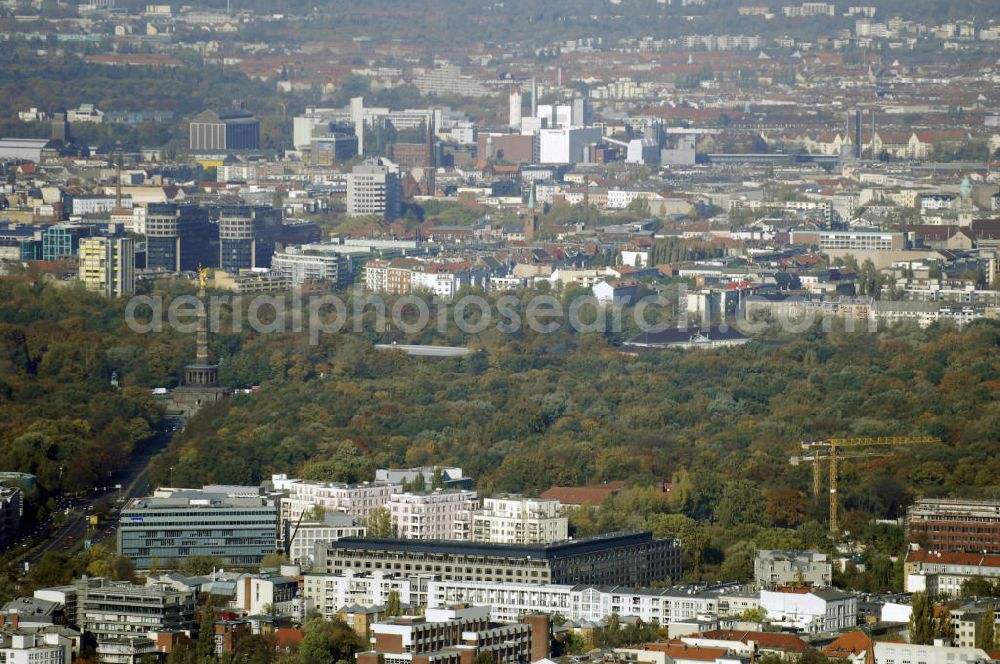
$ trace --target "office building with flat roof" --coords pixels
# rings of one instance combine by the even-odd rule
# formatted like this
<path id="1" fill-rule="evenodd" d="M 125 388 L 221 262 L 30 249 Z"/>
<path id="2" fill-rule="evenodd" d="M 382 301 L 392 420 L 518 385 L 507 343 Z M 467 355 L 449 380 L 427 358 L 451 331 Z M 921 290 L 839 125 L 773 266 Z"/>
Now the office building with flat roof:
<path id="1" fill-rule="evenodd" d="M 195 592 L 178 590 L 165 584 L 155 584 L 148 586 L 140 586 L 127 582 L 108 579 L 83 577 L 74 583 L 77 597 L 76 610 L 76 625 L 99 641 L 122 641 L 132 638 L 145 637 L 149 632 L 170 630 L 187 631 L 194 630 Z"/>
<path id="2" fill-rule="evenodd" d="M 398 166 L 387 160 L 380 159 L 366 161 L 353 167 L 352 171 L 347 177 L 347 216 L 358 216 L 373 215 L 380 216 L 387 220 L 397 219 L 401 213 L 401 188 Z"/>
<path id="3" fill-rule="evenodd" d="M 159 567 L 172 567 L 185 558 L 197 555 L 216 557 L 227 567 L 249 567 L 259 565 L 264 556 L 275 551 L 277 535 L 278 510 L 274 500 L 265 496 L 235 496 L 224 493 L 190 489 L 171 489 L 150 497 L 131 499 L 122 510 L 119 521 L 118 554 L 131 557 L 138 569 L 150 569 L 155 561 Z"/>
<path id="4" fill-rule="evenodd" d="M 212 111 L 205 111 L 194 118 L 189 125 L 190 139 L 190 150 L 194 152 L 216 152 L 260 149 L 260 123 L 253 115 L 245 113 L 237 113 L 220 115 Z"/>
<path id="5" fill-rule="evenodd" d="M 146 227 L 147 269 L 172 272 L 197 270 L 201 266 L 217 266 L 217 251 L 214 247 L 218 241 L 218 226 L 210 223 L 207 210 L 192 204 L 168 204 L 159 203 L 147 205 Z"/>
<path id="6" fill-rule="evenodd" d="M 358 664 L 470 664 L 485 656 L 498 664 L 514 664 L 542 660 L 549 655 L 551 637 L 549 619 L 544 616 L 524 616 L 521 623 L 500 624 L 489 621 L 489 607 L 456 607 L 444 609 L 429 609 L 424 616 L 403 616 L 376 623 L 371 626 L 373 650 L 357 654 Z"/>
<path id="7" fill-rule="evenodd" d="M 382 570 L 404 575 L 427 573 L 439 576 L 442 580 L 572 584 L 583 583 L 609 585 L 648 586 L 681 577 L 681 546 L 679 541 L 670 539 L 655 540 L 649 532 L 624 534 L 613 534 L 587 539 L 551 544 L 523 545 L 505 545 L 468 542 L 345 538 L 324 546 L 317 545 L 315 572 L 339 575 L 351 570 L 362 573 Z"/>
<path id="8" fill-rule="evenodd" d="M 961 551 L 1000 554 L 1000 500 L 920 499 L 908 509 L 906 519 L 909 541 L 918 543 L 928 550 Z"/>
<path id="9" fill-rule="evenodd" d="M 238 274 L 240 270 L 249 270 L 255 268 L 270 267 L 275 248 L 280 239 L 282 224 L 282 211 L 269 206 L 226 206 L 222 208 L 218 223 L 220 256 L 218 264 L 223 270 L 232 274 Z"/>
<path id="10" fill-rule="evenodd" d="M 352 276 L 351 261 L 348 256 L 334 252 L 321 252 L 305 251 L 291 247 L 284 251 L 275 252 L 272 257 L 271 266 L 272 271 L 287 278 L 292 286 L 300 286 L 307 281 L 325 283 L 334 288 L 346 287 L 350 283 Z"/>

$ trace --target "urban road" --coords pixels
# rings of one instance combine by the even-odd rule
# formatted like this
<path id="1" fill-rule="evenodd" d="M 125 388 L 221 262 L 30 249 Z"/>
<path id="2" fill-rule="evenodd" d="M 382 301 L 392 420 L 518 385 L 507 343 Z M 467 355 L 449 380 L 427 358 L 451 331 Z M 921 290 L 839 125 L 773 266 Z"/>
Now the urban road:
<path id="1" fill-rule="evenodd" d="M 117 514 L 123 504 L 129 499 L 149 494 L 148 476 L 151 465 L 157 456 L 166 448 L 180 424 L 179 420 L 166 418 L 160 430 L 137 449 L 127 466 L 107 478 L 107 485 L 94 488 L 92 495 L 67 504 L 65 521 L 48 535 L 40 546 L 32 549 L 22 560 L 28 567 L 50 552 L 74 553 L 84 546 L 89 527 L 90 518 L 99 501 L 110 505 L 106 520 L 91 538 L 91 545 L 113 537 L 117 524 Z"/>

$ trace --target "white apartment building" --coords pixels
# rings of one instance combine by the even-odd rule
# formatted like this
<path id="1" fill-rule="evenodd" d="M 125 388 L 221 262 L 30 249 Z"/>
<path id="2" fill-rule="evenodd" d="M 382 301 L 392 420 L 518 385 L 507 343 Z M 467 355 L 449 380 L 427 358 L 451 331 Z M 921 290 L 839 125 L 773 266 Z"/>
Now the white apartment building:
<path id="1" fill-rule="evenodd" d="M 488 96 L 492 93 L 478 80 L 468 75 L 463 75 L 459 66 L 451 64 L 443 64 L 438 68 L 421 73 L 414 77 L 413 84 L 419 90 L 422 95 L 457 95 L 473 97 L 483 97 Z"/>
<path id="2" fill-rule="evenodd" d="M 0 634 L 0 662 L 7 664 L 70 664 L 72 660 L 72 641 L 68 638 L 55 633 L 47 634 L 30 634 L 14 633 L 8 638 Z"/>
<path id="3" fill-rule="evenodd" d="M 334 541 L 346 537 L 364 537 L 367 531 L 366 527 L 347 514 L 326 512 L 323 520 L 304 520 L 300 522 L 286 521 L 285 537 L 292 537 L 288 550 L 288 554 L 291 561 L 296 564 L 311 565 L 314 559 L 315 545 L 320 542 L 325 543 Z"/>
<path id="4" fill-rule="evenodd" d="M 397 537 L 401 539 L 434 540 L 469 540 L 470 536 L 472 513 L 480 507 L 476 492 L 464 490 L 454 491 L 435 490 L 427 493 L 396 493 L 391 496 L 388 507 L 390 511 L 392 526 Z"/>
<path id="5" fill-rule="evenodd" d="M 302 596 L 311 601 L 316 609 L 326 618 L 332 618 L 342 606 L 354 604 L 365 606 L 386 605 L 390 592 L 398 592 L 401 604 L 426 605 L 427 599 L 426 590 L 428 581 L 426 577 L 403 577 L 377 570 L 365 575 L 349 571 L 342 575 L 305 574 L 303 578 Z"/>
<path id="6" fill-rule="evenodd" d="M 819 236 L 820 251 L 835 250 L 847 250 L 900 251 L 905 248 L 903 234 L 898 232 L 886 232 L 875 230 L 849 230 L 845 231 L 820 231 Z"/>
<path id="7" fill-rule="evenodd" d="M 432 580 L 427 583 L 427 604 L 429 608 L 445 607 L 459 602 L 491 607 L 491 619 L 502 622 L 515 621 L 524 613 L 539 613 L 558 614 L 572 621 L 600 621 L 614 614 L 637 617 L 646 622 L 656 621 L 661 625 L 696 619 L 709 619 L 717 615 L 719 595 L 712 592 L 689 592 L 683 589 L 659 589 L 609 588 L 555 584 L 533 584 Z"/>
<path id="8" fill-rule="evenodd" d="M 301 286 L 305 281 L 324 282 L 338 286 L 349 280 L 350 276 L 350 262 L 347 257 L 337 253 L 304 253 L 293 248 L 280 252 L 275 252 L 272 259 L 272 272 L 283 275 L 289 278 L 293 286 Z"/>
<path id="9" fill-rule="evenodd" d="M 429 264 L 425 268 L 413 270 L 411 274 L 411 291 L 428 291 L 441 298 L 450 300 L 461 286 L 463 281 L 459 275 L 443 266 L 435 264 Z"/>
<path id="10" fill-rule="evenodd" d="M 70 214 L 74 216 L 80 216 L 110 213 L 117 208 L 115 196 L 102 194 L 82 194 L 69 197 L 70 205 Z M 130 196 L 124 196 L 121 201 L 121 209 L 131 209 L 133 206 L 133 202 Z"/>
<path id="11" fill-rule="evenodd" d="M 761 590 L 760 605 L 765 610 L 767 619 L 774 624 L 791 627 L 803 632 L 816 633 L 842 630 L 856 626 L 857 601 L 855 595 L 834 589 L 818 590 L 794 589 L 789 591 L 781 592 Z"/>
<path id="12" fill-rule="evenodd" d="M 401 485 L 388 483 L 369 483 L 355 484 L 329 483 L 294 479 L 285 481 L 281 489 L 288 492 L 288 496 L 281 499 L 280 520 L 297 520 L 303 511 L 319 506 L 328 511 L 340 511 L 361 519 L 367 519 L 373 510 L 382 507 L 387 507 L 391 496 L 402 491 Z"/>
<path id="13" fill-rule="evenodd" d="M 401 211 L 401 189 L 398 166 L 385 159 L 371 159 L 354 166 L 351 173 L 347 175 L 347 215 L 354 216 L 377 215 L 389 220 L 399 218 Z"/>
<path id="14" fill-rule="evenodd" d="M 483 499 L 483 509 L 473 514 L 472 523 L 472 541 L 511 544 L 541 544 L 565 540 L 568 536 L 568 518 L 561 515 L 561 503 L 555 500 L 532 499 L 519 496 L 503 496 Z"/>
<path id="15" fill-rule="evenodd" d="M 809 550 L 762 550 L 756 552 L 754 564 L 755 583 L 760 587 L 770 588 L 795 584 L 805 584 L 817 587 L 829 587 L 832 582 L 832 564 L 825 553 Z"/>
<path id="16" fill-rule="evenodd" d="M 875 664 L 972 664 L 978 662 L 989 662 L 992 658 L 983 650 L 978 648 L 945 646 L 940 644 L 936 645 L 919 645 L 907 643 L 875 642 L 874 647 Z"/>
<path id="17" fill-rule="evenodd" d="M 625 209 L 636 200 L 654 200 L 662 197 L 656 192 L 637 189 L 621 189 L 613 188 L 608 190 L 607 195 L 607 209 Z"/>
<path id="18" fill-rule="evenodd" d="M 243 612 L 247 615 L 258 615 L 265 614 L 269 611 L 273 611 L 275 615 L 286 616 L 292 616 L 295 611 L 295 595 L 297 591 L 297 579 L 278 575 L 258 574 L 245 574 L 236 579 L 233 607 Z"/>
<path id="19" fill-rule="evenodd" d="M 956 598 L 961 596 L 961 586 L 967 580 L 978 577 L 982 577 L 992 580 L 1000 579 L 1000 555 L 968 552 L 931 550 L 919 548 L 908 551 L 904 564 L 905 582 L 904 588 L 908 592 L 922 591 L 932 595 L 945 595 Z"/>

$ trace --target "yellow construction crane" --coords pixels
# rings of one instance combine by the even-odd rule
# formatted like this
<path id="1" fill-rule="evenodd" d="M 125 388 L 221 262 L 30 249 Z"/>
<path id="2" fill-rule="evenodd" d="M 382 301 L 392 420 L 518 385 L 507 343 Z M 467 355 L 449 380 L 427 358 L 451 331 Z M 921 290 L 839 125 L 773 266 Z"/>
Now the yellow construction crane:
<path id="1" fill-rule="evenodd" d="M 823 441 L 802 441 L 801 448 L 809 454 L 802 457 L 792 457 L 792 463 L 797 465 L 800 460 L 809 461 L 813 463 L 813 494 L 818 497 L 821 491 L 821 463 L 825 460 L 829 460 L 829 519 L 831 532 L 837 534 L 839 530 L 837 485 L 838 473 L 838 460 L 846 458 L 881 456 L 890 453 L 867 448 L 904 446 L 908 445 L 941 443 L 941 439 L 933 436 L 909 436 L 903 437 L 836 438 Z"/>

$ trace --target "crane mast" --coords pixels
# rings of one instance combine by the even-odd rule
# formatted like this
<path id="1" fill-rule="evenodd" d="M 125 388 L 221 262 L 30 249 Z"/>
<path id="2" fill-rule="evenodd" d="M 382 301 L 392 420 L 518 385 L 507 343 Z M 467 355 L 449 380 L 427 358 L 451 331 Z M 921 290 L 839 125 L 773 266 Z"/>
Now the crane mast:
<path id="1" fill-rule="evenodd" d="M 941 439 L 933 436 L 901 436 L 895 437 L 834 438 L 823 441 L 802 441 L 801 448 L 809 454 L 802 459 L 813 462 L 813 495 L 818 498 L 821 492 L 821 465 L 823 461 L 829 461 L 829 517 L 830 531 L 836 535 L 839 531 L 839 509 L 838 486 L 839 460 L 846 458 L 884 456 L 891 453 L 891 450 L 880 450 L 871 448 L 896 447 L 909 445 L 941 443 Z M 793 457 L 793 462 L 797 463 L 799 457 Z"/>

